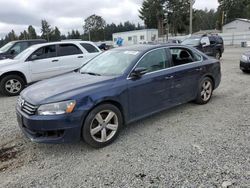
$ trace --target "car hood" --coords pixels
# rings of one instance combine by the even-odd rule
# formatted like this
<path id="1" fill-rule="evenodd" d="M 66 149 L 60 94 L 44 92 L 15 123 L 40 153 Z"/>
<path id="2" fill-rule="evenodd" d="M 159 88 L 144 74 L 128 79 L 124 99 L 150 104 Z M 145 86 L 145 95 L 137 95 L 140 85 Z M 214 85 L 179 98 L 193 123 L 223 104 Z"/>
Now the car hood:
<path id="1" fill-rule="evenodd" d="M 249 56 L 250 56 L 250 51 L 248 51 L 244 53 L 244 55 Z"/>
<path id="2" fill-rule="evenodd" d="M 111 88 L 112 84 L 116 77 L 104 76 L 96 76 L 85 74 L 81 74 L 77 72 L 73 72 L 63 75 L 42 81 L 30 86 L 24 90 L 21 94 L 22 98 L 23 98 L 29 102 L 34 105 L 38 105 L 43 104 L 55 102 L 71 99 L 80 94 L 83 94 L 89 91 L 104 86 L 108 86 L 105 88 Z"/>

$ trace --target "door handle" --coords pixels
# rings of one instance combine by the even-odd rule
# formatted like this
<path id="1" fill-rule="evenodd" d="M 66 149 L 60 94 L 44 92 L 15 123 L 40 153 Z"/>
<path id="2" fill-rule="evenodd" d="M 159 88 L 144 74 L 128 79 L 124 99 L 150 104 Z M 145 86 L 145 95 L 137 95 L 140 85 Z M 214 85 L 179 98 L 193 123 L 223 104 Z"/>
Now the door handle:
<path id="1" fill-rule="evenodd" d="M 83 56 L 79 56 L 76 58 L 83 58 Z"/>
<path id="2" fill-rule="evenodd" d="M 174 76 L 168 76 L 164 78 L 167 80 L 169 80 L 174 78 Z"/>
<path id="3" fill-rule="evenodd" d="M 60 60 L 56 59 L 54 60 L 51 61 L 53 62 L 58 62 Z"/>
<path id="4" fill-rule="evenodd" d="M 194 70 L 198 71 L 202 71 L 204 69 L 202 68 L 198 68 Z"/>

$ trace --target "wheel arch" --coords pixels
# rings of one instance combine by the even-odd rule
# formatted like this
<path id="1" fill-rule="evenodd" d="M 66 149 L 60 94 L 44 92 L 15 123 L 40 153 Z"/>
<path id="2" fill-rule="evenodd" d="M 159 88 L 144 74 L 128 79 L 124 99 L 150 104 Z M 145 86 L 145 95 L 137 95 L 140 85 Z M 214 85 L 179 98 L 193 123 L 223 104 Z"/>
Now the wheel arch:
<path id="1" fill-rule="evenodd" d="M 17 75 L 20 76 L 24 81 L 26 85 L 27 83 L 27 81 L 26 77 L 22 72 L 18 71 L 8 71 L 10 72 L 3 73 L 0 77 L 0 81 L 5 77 L 11 75 Z"/>
<path id="2" fill-rule="evenodd" d="M 82 139 L 82 134 L 84 123 L 87 117 L 92 110 L 97 107 L 104 104 L 109 104 L 113 105 L 119 109 L 121 113 L 122 117 L 122 123 L 125 124 L 126 122 L 126 118 L 123 107 L 122 106 L 118 101 L 110 99 L 105 99 L 107 100 L 103 100 L 98 102 L 89 109 L 87 113 L 82 120 L 82 125 L 80 135 Z"/>
<path id="3" fill-rule="evenodd" d="M 215 79 L 211 74 L 208 74 L 204 75 L 201 79 L 201 80 L 207 77 L 208 79 L 209 77 L 212 81 L 213 87 L 214 90 L 215 84 Z"/>

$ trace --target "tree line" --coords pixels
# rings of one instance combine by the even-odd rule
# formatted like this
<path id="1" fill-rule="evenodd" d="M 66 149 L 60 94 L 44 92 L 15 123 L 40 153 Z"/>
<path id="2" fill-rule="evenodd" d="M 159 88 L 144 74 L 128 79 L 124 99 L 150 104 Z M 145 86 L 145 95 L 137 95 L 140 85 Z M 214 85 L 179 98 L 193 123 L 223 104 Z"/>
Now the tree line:
<path id="1" fill-rule="evenodd" d="M 139 11 L 139 16 L 144 22 L 144 26 L 127 21 L 123 23 L 117 24 L 113 23 L 109 24 L 100 16 L 93 14 L 85 19 L 83 27 L 84 32 L 83 34 L 78 30 L 72 30 L 66 34 L 62 34 L 58 27 L 52 27 L 47 20 L 41 20 L 41 35 L 37 34 L 36 31 L 32 25 L 28 26 L 27 30 L 25 30 L 18 35 L 13 30 L 7 34 L 4 38 L 0 40 L 0 47 L 10 41 L 16 40 L 35 39 L 45 39 L 48 41 L 58 41 L 68 39 L 78 39 L 96 41 L 112 40 L 112 34 L 118 32 L 122 32 L 147 28 L 158 28 L 160 36 L 166 34 L 167 32 L 173 35 L 182 34 L 187 34 L 189 31 L 189 14 L 190 0 L 144 0 Z M 202 30 L 207 30 L 216 29 L 221 30 L 223 25 L 232 21 L 236 18 L 243 18 L 250 19 L 250 0 L 218 0 L 219 6 L 217 10 L 194 10 L 193 19 L 193 31 L 196 32 Z"/>
<path id="2" fill-rule="evenodd" d="M 139 11 L 139 16 L 144 22 L 146 28 L 158 28 L 160 35 L 166 34 L 167 30 L 171 35 L 183 34 L 187 34 L 189 31 L 189 22 L 190 4 L 190 0 L 144 0 L 141 8 Z M 236 18 L 243 18 L 250 19 L 250 0 L 218 0 L 219 6 L 217 10 L 194 10 L 193 17 L 193 31 L 196 32 L 202 30 L 209 30 L 214 29 L 221 30 L 223 25 L 232 21 Z"/>
<path id="3" fill-rule="evenodd" d="M 145 28 L 139 24 L 135 25 L 135 24 L 128 21 L 123 23 L 115 24 L 116 23 L 106 24 L 105 20 L 100 16 L 92 15 L 84 20 L 84 23 L 83 27 L 84 31 L 83 35 L 79 30 L 72 30 L 66 34 L 62 34 L 60 30 L 57 26 L 52 27 L 47 20 L 41 20 L 41 35 L 37 34 L 36 30 L 32 25 L 28 26 L 27 30 L 25 30 L 19 34 L 18 34 L 13 30 L 8 33 L 4 38 L 0 39 L 0 47 L 7 43 L 11 41 L 17 40 L 40 39 L 44 39 L 48 41 L 57 41 L 69 39 L 79 39 L 83 40 L 100 41 L 112 40 L 112 34 L 118 32 L 123 32 L 133 30 L 137 30 Z"/>

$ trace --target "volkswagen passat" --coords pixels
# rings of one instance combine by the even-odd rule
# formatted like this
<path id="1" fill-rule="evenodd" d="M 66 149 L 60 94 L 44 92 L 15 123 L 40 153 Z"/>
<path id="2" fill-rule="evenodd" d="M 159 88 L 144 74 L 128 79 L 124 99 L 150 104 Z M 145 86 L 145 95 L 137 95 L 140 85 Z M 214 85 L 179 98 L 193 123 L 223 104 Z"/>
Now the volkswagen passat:
<path id="1" fill-rule="evenodd" d="M 199 104 L 206 104 L 210 100 L 214 90 L 218 87 L 221 79 L 220 62 L 210 58 L 193 48 L 180 45 L 169 44 L 164 46 L 154 45 L 147 45 L 117 48 L 103 53 L 89 62 L 78 71 L 50 79 L 39 82 L 25 89 L 19 98 L 16 109 L 19 126 L 27 137 L 36 142 L 49 143 L 57 143 L 78 141 L 82 138 L 87 143 L 94 147 L 103 147 L 111 143 L 118 135 L 123 125 L 127 124 L 158 112 L 186 102 L 193 101 Z"/>

